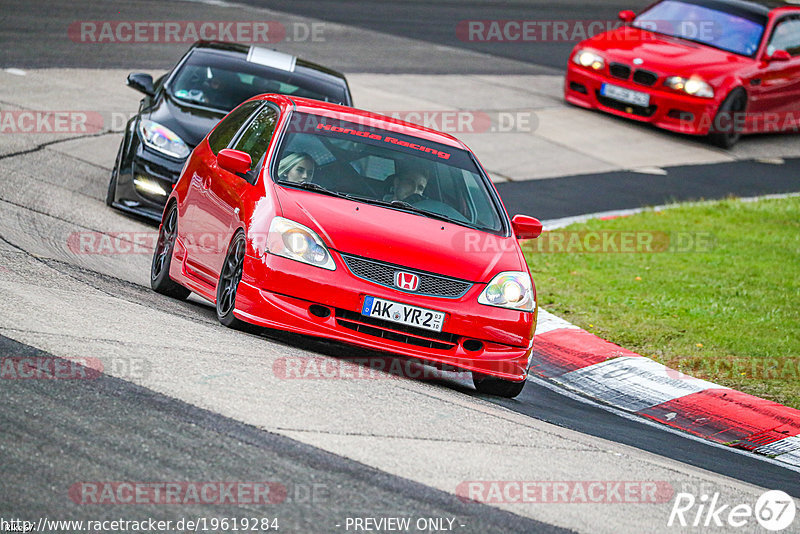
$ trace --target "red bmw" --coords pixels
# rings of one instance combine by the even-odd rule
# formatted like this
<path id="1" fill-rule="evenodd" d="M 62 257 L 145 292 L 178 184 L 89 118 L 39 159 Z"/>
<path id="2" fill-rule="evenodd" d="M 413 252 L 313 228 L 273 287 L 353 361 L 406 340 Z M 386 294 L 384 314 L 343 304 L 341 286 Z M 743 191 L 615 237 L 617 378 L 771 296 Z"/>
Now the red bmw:
<path id="1" fill-rule="evenodd" d="M 492 183 L 467 147 L 449 135 L 359 110 L 313 100 L 276 95 L 261 95 L 238 106 L 195 148 L 167 202 L 152 265 L 152 289 L 182 299 L 192 291 L 216 304 L 218 319 L 227 326 L 242 327 L 250 324 L 327 338 L 472 371 L 477 390 L 511 398 L 522 391 L 528 370 L 537 315 L 535 288 L 516 239 L 538 237 L 542 227 L 538 220 L 520 215 L 510 220 Z"/>
<path id="2" fill-rule="evenodd" d="M 739 0 L 661 0 L 637 16 L 631 11 L 621 11 L 620 17 L 627 25 L 583 41 L 576 46 L 570 57 L 565 85 L 565 98 L 570 103 L 649 123 L 667 130 L 708 137 L 713 144 L 729 149 L 743 133 L 800 132 L 800 7 L 776 0 L 745 1 Z"/>

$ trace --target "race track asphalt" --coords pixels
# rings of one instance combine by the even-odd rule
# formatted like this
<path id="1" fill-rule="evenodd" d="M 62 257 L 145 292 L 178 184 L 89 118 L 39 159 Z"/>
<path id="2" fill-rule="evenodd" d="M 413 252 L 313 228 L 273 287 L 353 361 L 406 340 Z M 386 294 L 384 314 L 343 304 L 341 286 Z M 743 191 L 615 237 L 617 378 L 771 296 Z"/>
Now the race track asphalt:
<path id="1" fill-rule="evenodd" d="M 350 515 L 404 515 L 459 518 L 466 532 L 558 532 L 557 527 L 488 506 L 462 503 L 450 493 L 225 416 L 119 378 L 106 375 L 90 381 L 4 381 L 0 394 L 0 456 L 2 463 L 0 516 L 7 517 L 25 511 L 32 518 L 44 515 L 61 518 L 175 517 L 175 511 L 157 507 L 80 507 L 67 498 L 68 487 L 80 480 L 253 479 L 275 480 L 302 493 L 317 482 L 330 491 L 316 501 L 291 502 L 270 509 L 290 531 L 337 531 L 336 522 Z M 435 73 L 516 73 L 551 74 L 560 72 L 573 43 L 472 43 L 458 40 L 454 29 L 461 20 L 499 19 L 612 19 L 619 9 L 641 6 L 644 2 L 578 2 L 504 2 L 502 6 L 480 1 L 407 2 L 365 2 L 244 0 L 245 4 L 266 6 L 289 13 L 285 20 L 308 16 L 376 32 L 356 46 L 357 62 L 341 52 L 350 30 L 331 26 L 328 43 L 295 43 L 288 46 L 350 72 Z M 781 166 L 753 161 L 667 168 L 667 175 L 648 175 L 627 171 L 498 184 L 510 213 L 524 213 L 547 219 L 690 200 L 800 191 L 800 160 L 787 159 Z M 48 252 L 13 250 L 8 241 L 28 243 L 32 235 L 54 250 L 61 234 L 46 225 L 75 231 L 93 228 L 141 227 L 139 222 L 104 209 L 101 202 L 108 169 L 39 146 L 28 153 L 8 154 L 0 159 L 10 178 L 0 189 L 0 205 L 7 216 L 0 224 L 5 270 L 27 270 Z M 140 0 L 120 5 L 97 0 L 49 2 L 47 16 L 42 17 L 43 3 L 6 0 L 0 32 L 0 67 L 167 68 L 179 57 L 186 45 L 88 47 L 69 41 L 65 28 L 75 20 L 108 20 L 123 17 L 200 20 L 206 12 L 217 18 L 224 8 L 208 4 L 169 4 Z M 467 385 L 452 381 L 436 385 L 447 393 L 458 392 L 481 409 L 486 401 L 531 419 L 654 453 L 665 466 L 694 466 L 717 474 L 715 480 L 736 481 L 783 490 L 800 499 L 800 477 L 796 471 L 633 420 L 531 381 L 517 400 L 501 400 L 479 396 Z M 128 272 L 116 278 L 110 264 L 92 270 L 80 265 L 59 265 L 66 278 L 88 291 L 123 296 L 127 306 L 160 310 L 198 323 L 213 337 L 220 336 L 211 310 L 195 303 L 175 303 L 156 296 L 141 282 L 131 283 Z M 300 338 L 276 338 L 271 334 L 263 343 L 276 342 L 289 351 L 335 357 L 350 353 L 342 347 Z M 264 508 L 214 506 L 180 509 L 187 516 L 264 515 Z M 38 171 L 69 199 L 79 198 L 98 215 L 41 194 L 43 184 L 30 182 Z M 0 335 L 0 353 L 4 356 L 48 356 L 41 350 Z M 36 329 L 8 322 L 0 323 L 7 336 L 38 336 Z M 46 294 L 32 274 L 12 281 Z M 470 62 L 472 52 L 494 55 L 494 61 Z M 60 302 L 48 299 L 57 325 Z M 127 350 L 129 341 L 111 340 L 112 345 Z M 437 55 L 437 45 L 458 51 Z M 110 333 L 126 324 L 103 327 Z M 411 45 L 404 38 L 427 43 Z"/>

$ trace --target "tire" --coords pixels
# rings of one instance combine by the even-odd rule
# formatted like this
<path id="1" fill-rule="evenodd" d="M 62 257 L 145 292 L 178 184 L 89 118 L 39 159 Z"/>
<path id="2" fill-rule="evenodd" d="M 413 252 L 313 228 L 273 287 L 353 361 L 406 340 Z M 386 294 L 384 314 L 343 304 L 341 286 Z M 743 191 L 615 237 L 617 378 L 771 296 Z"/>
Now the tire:
<path id="1" fill-rule="evenodd" d="M 151 265 L 151 288 L 157 292 L 181 300 L 187 299 L 191 291 L 175 282 L 170 278 L 169 273 L 174 246 L 177 238 L 177 223 L 178 215 L 177 204 L 172 203 L 161 226 Z"/>
<path id="2" fill-rule="evenodd" d="M 708 136 L 708 141 L 713 145 L 725 149 L 729 149 L 735 145 L 741 137 L 741 132 L 736 127 L 737 122 L 736 114 L 745 112 L 747 104 L 747 94 L 742 88 L 736 88 L 726 98 L 720 106 L 715 117 L 711 132 Z"/>
<path id="3" fill-rule="evenodd" d="M 472 375 L 474 387 L 480 393 L 507 398 L 513 398 L 519 395 L 522 391 L 527 381 L 515 382 L 473 372 Z"/>
<path id="4" fill-rule="evenodd" d="M 219 322 L 225 326 L 239 330 L 249 331 L 254 328 L 247 323 L 235 317 L 233 313 L 235 306 L 237 290 L 241 280 L 246 246 L 245 236 L 242 231 L 237 231 L 230 243 L 225 258 L 217 286 L 216 305 L 216 311 Z"/>
<path id="5" fill-rule="evenodd" d="M 105 201 L 107 206 L 112 207 L 116 197 L 117 179 L 121 162 L 123 149 L 125 141 L 124 137 L 118 152 L 114 167 L 112 170 Z"/>

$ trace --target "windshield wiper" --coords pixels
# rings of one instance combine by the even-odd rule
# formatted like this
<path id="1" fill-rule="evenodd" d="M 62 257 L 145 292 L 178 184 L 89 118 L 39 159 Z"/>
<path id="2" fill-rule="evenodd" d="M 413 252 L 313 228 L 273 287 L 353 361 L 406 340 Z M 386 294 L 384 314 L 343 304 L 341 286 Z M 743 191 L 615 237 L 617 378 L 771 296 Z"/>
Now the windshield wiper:
<path id="1" fill-rule="evenodd" d="M 291 185 L 302 189 L 316 192 L 332 196 L 349 199 L 354 199 L 351 195 L 331 190 L 318 184 L 311 182 L 303 182 L 297 183 L 289 182 L 285 180 L 282 180 L 278 183 Z"/>

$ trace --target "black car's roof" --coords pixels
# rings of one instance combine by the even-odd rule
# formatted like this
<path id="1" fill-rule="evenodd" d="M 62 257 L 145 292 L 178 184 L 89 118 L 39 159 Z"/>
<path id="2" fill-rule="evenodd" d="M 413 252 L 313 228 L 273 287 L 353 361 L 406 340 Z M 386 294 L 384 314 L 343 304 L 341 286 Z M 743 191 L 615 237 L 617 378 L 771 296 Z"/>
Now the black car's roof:
<path id="1" fill-rule="evenodd" d="M 217 41 L 199 41 L 192 46 L 192 49 L 197 49 L 205 51 L 214 51 L 238 59 L 246 60 L 253 46 L 243 44 Z M 304 75 L 321 78 L 334 77 L 343 82 L 345 81 L 345 77 L 342 73 L 315 63 L 298 58 L 295 58 L 295 62 L 296 68 L 299 67 Z"/>

